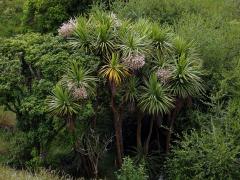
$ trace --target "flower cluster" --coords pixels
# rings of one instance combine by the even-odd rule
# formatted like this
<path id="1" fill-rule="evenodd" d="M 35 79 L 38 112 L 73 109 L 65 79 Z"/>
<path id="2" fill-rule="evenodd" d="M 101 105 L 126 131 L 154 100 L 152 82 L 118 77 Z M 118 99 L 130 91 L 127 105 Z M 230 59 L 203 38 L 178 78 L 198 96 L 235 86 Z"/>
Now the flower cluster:
<path id="1" fill-rule="evenodd" d="M 171 71 L 169 69 L 165 69 L 161 68 L 156 72 L 156 74 L 159 80 L 163 83 L 167 83 L 169 80 L 171 76 Z"/>
<path id="2" fill-rule="evenodd" d="M 137 70 L 141 68 L 145 65 L 145 56 L 142 54 L 134 54 L 136 55 L 131 55 L 123 59 L 123 64 L 124 64 L 128 67 L 132 69 Z"/>
<path id="3" fill-rule="evenodd" d="M 86 88 L 84 87 L 77 87 L 73 82 L 69 82 L 68 81 L 67 86 L 72 95 L 75 100 L 77 100 L 86 99 L 88 95 L 87 92 Z"/>
<path id="4" fill-rule="evenodd" d="M 72 18 L 67 22 L 62 24 L 62 25 L 58 30 L 58 34 L 63 37 L 66 38 L 66 37 L 70 37 L 73 33 L 76 27 L 76 19 L 72 19 Z"/>
<path id="5" fill-rule="evenodd" d="M 111 18 L 113 23 L 115 27 L 120 27 L 122 24 L 121 20 L 119 20 L 116 15 L 117 14 L 111 13 L 110 15 L 110 19 Z"/>
<path id="6" fill-rule="evenodd" d="M 85 88 L 86 87 L 81 87 L 79 88 L 74 88 L 73 91 L 73 97 L 77 100 L 86 99 L 88 95 L 87 96 L 87 92 Z"/>

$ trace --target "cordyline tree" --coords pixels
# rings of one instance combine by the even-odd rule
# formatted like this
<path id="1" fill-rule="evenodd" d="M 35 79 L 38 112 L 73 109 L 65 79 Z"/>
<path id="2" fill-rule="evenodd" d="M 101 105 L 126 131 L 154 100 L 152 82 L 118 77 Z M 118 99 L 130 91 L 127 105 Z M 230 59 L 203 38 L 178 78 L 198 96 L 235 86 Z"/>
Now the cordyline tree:
<path id="1" fill-rule="evenodd" d="M 52 92 L 52 95 L 47 98 L 46 101 L 48 104 L 49 108 L 49 112 L 50 112 L 54 115 L 60 116 L 61 117 L 65 119 L 68 128 L 70 132 L 74 132 L 75 130 L 75 116 L 80 108 L 80 103 L 84 103 L 84 102 L 87 98 L 95 95 L 95 88 L 97 79 L 93 76 L 92 76 L 90 71 L 85 69 L 82 67 L 76 62 L 72 62 L 72 63 L 69 68 L 67 74 L 63 76 L 62 80 L 60 81 L 58 85 L 56 85 Z"/>
<path id="2" fill-rule="evenodd" d="M 110 96 L 110 105 L 113 116 L 113 122 L 115 130 L 115 140 L 117 155 L 117 163 L 120 168 L 124 154 L 123 138 L 122 134 L 123 112 L 135 113 L 137 117 L 137 129 L 136 133 L 137 139 L 137 146 L 144 149 L 144 153 L 148 154 L 154 125 L 155 124 L 161 127 L 161 122 L 167 121 L 168 127 L 168 132 L 166 136 L 166 152 L 168 152 L 173 128 L 177 115 L 183 106 L 185 102 L 190 101 L 192 96 L 199 95 L 203 92 L 201 63 L 194 45 L 192 42 L 188 42 L 177 36 L 167 27 L 162 27 L 158 24 L 141 19 L 136 22 L 118 19 L 115 14 L 105 12 L 95 11 L 90 14 L 88 18 L 80 16 L 65 23 L 58 29 L 59 35 L 71 42 L 72 47 L 76 50 L 83 49 L 86 54 L 99 56 L 101 60 L 96 75 L 98 75 L 100 80 L 104 81 L 109 92 Z M 76 87 L 81 89 L 81 93 L 86 92 L 89 96 L 93 96 L 89 87 L 94 87 L 90 84 L 96 81 L 96 77 L 89 77 L 87 81 L 79 81 L 76 77 L 67 75 L 64 79 L 66 85 L 64 87 L 71 93 L 71 97 L 80 92 L 76 92 Z M 148 134 L 143 145 L 141 134 L 143 117 L 149 119 L 149 129 Z M 77 104 L 82 103 L 82 101 L 76 101 Z M 127 107 L 127 111 L 122 111 Z M 63 105 L 69 102 L 67 100 Z M 91 69 L 85 71 L 91 71 Z"/>

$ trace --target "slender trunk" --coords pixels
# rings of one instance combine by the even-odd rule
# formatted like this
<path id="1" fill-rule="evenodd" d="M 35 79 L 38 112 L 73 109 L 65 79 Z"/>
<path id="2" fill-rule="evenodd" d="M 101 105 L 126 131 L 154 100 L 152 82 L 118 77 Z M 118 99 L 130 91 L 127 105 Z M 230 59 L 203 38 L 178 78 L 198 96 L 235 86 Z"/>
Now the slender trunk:
<path id="1" fill-rule="evenodd" d="M 73 116 L 69 115 L 67 118 L 67 123 L 68 129 L 70 133 L 74 133 L 75 131 L 75 124 Z"/>
<path id="2" fill-rule="evenodd" d="M 142 141 L 141 137 L 142 123 L 142 116 L 140 113 L 137 120 L 137 130 L 136 134 L 137 146 L 138 148 L 142 148 Z"/>
<path id="3" fill-rule="evenodd" d="M 124 155 L 123 151 L 124 152 L 123 137 L 122 128 L 123 130 L 122 125 L 122 121 L 120 113 L 119 115 L 118 126 L 120 134 L 119 133 L 120 143 L 120 148 L 122 159 Z"/>
<path id="4" fill-rule="evenodd" d="M 159 127 L 156 126 L 155 130 L 156 128 L 157 141 L 157 145 L 160 153 L 161 150 L 160 139 L 159 131 Z"/>
<path id="5" fill-rule="evenodd" d="M 177 115 L 181 109 L 183 104 L 181 99 L 177 99 L 176 102 L 176 107 L 170 115 L 168 116 L 169 124 L 168 132 L 166 138 L 166 150 L 165 148 L 166 153 L 169 153 L 170 149 L 171 137 L 173 131 L 174 125 Z"/>
<path id="6" fill-rule="evenodd" d="M 150 123 L 148 136 L 146 140 L 144 150 L 147 155 L 149 151 L 149 146 L 152 134 L 153 126 L 154 117 L 153 116 L 150 120 Z"/>
<path id="7" fill-rule="evenodd" d="M 94 167 L 93 166 L 94 172 L 94 178 L 97 179 L 98 177 L 98 161 L 95 161 L 97 162 L 93 165 Z"/>
<path id="8" fill-rule="evenodd" d="M 191 108 L 193 103 L 192 101 L 192 97 L 188 96 L 190 97 L 187 97 L 187 107 Z"/>
<path id="9" fill-rule="evenodd" d="M 120 117 L 120 115 L 117 109 L 116 109 L 114 100 L 116 92 L 116 87 L 114 83 L 112 83 L 111 86 L 111 106 L 114 118 L 113 120 L 114 120 L 115 135 L 116 143 L 117 159 L 117 164 L 119 168 L 120 168 L 122 164 L 123 152 L 123 147 L 122 130 L 122 123 Z"/>
<path id="10" fill-rule="evenodd" d="M 173 125 L 175 123 L 172 121 L 175 121 L 171 118 L 171 116 L 172 118 L 171 113 L 168 117 L 169 124 L 168 131 L 166 138 L 166 150 L 165 148 L 166 153 L 169 153 L 170 147 L 171 138 Z"/>
<path id="11" fill-rule="evenodd" d="M 99 95 L 98 95 L 100 90 L 100 88 L 99 90 L 100 85 L 97 86 L 96 99 L 95 112 L 91 125 L 93 129 L 96 129 L 97 121 L 97 117 L 99 109 L 98 105 L 99 107 Z"/>
<path id="12" fill-rule="evenodd" d="M 123 149 L 121 148 L 123 148 L 122 141 L 122 136 L 120 128 L 121 128 L 119 122 L 118 123 L 115 119 L 114 121 L 115 133 L 116 146 L 117 154 L 117 166 L 120 168 L 122 164 L 123 153 Z"/>

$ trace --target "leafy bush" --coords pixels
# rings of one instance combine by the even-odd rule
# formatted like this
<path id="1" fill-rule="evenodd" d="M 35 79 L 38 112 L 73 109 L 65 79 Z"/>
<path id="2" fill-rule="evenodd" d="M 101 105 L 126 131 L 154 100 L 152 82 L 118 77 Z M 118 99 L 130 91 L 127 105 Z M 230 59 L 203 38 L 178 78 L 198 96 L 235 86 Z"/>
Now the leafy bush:
<path id="1" fill-rule="evenodd" d="M 144 180 L 148 179 L 148 177 L 146 173 L 146 171 L 143 164 L 141 164 L 138 166 L 134 165 L 133 161 L 128 157 L 127 156 L 124 160 L 122 167 L 118 172 L 117 175 L 117 179 L 120 180 Z"/>
<path id="2" fill-rule="evenodd" d="M 24 0 L 0 0 L 0 37 L 3 36 L 9 36 L 14 35 L 18 33 L 22 32 L 21 20 L 23 13 L 23 6 Z"/>
<path id="3" fill-rule="evenodd" d="M 230 101 L 227 106 L 225 110 L 221 109 L 222 114 L 217 114 L 216 112 L 211 115 L 205 116 L 204 114 L 200 115 L 208 119 L 208 126 L 205 125 L 200 132 L 196 131 L 191 131 L 190 133 L 186 133 L 183 138 L 179 145 L 174 148 L 172 154 L 167 162 L 168 172 L 168 176 L 172 179 L 178 178 L 183 179 L 234 179 L 238 178 L 240 174 L 238 170 L 240 166 L 239 158 L 240 152 L 239 140 L 240 118 L 239 105 L 240 101 L 236 97 L 236 99 Z"/>
<path id="4" fill-rule="evenodd" d="M 12 134 L 5 131 L 1 129 L 0 130 L 0 164 L 3 163 L 4 163 L 8 160 L 7 159 L 10 149 L 10 138 L 9 138 Z"/>
<path id="5" fill-rule="evenodd" d="M 207 17 L 221 14 L 222 17 L 235 17 L 238 15 L 237 8 L 237 0 L 232 1 L 218 0 L 219 1 L 213 0 L 168 0 L 169 1 L 163 0 L 130 0 L 126 3 L 121 0 L 117 0 L 112 7 L 115 12 L 124 17 L 136 19 L 144 17 L 150 18 L 156 21 L 163 23 L 173 24 L 182 18 L 182 15 L 186 13 L 193 14 L 197 14 L 201 16 Z"/>
<path id="6" fill-rule="evenodd" d="M 24 13 L 23 22 L 24 26 L 35 31 L 40 32 L 56 32 L 57 27 L 63 22 L 67 20 L 70 17 L 78 14 L 87 10 L 92 2 L 92 0 L 88 1 L 84 0 L 80 2 L 76 0 L 40 0 L 42 1 L 36 0 L 26 0 L 26 1 L 24 5 Z"/>
<path id="7" fill-rule="evenodd" d="M 220 129 L 213 127 L 212 131 L 208 132 L 207 131 L 203 131 L 199 133 L 196 132 L 192 132 L 191 135 L 185 135 L 184 138 L 180 144 L 180 147 L 174 149 L 172 154 L 173 158 L 167 161 L 169 169 L 168 175 L 172 179 L 178 178 L 183 179 L 230 179 L 234 179 L 238 178 L 240 174 L 238 170 L 240 166 L 238 158 L 239 158 L 240 146 L 234 144 L 234 139 L 229 135 L 224 132 Z"/>

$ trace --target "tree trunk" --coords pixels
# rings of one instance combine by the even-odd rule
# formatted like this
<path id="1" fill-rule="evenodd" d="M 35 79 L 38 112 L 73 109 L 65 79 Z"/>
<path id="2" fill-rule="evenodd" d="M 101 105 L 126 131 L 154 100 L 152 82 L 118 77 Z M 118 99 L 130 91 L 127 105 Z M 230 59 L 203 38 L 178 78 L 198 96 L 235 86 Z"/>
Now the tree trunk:
<path id="1" fill-rule="evenodd" d="M 183 105 L 183 103 L 181 99 L 177 99 L 176 102 L 176 107 L 173 111 L 173 112 L 169 114 L 168 118 L 169 122 L 169 126 L 168 131 L 166 138 L 166 150 L 165 148 L 166 153 L 169 153 L 170 149 L 171 137 L 173 131 L 174 125 L 177 115 L 181 109 Z"/>
<path id="2" fill-rule="evenodd" d="M 117 164 L 119 168 L 120 168 L 122 164 L 123 152 L 123 146 L 122 129 L 122 122 L 120 118 L 120 115 L 117 109 L 116 109 L 114 100 L 116 92 L 116 87 L 114 83 L 111 83 L 111 106 L 114 118 L 113 121 L 114 119 L 115 136 L 116 143 L 117 159 Z"/>
<path id="3" fill-rule="evenodd" d="M 137 121 L 137 129 L 136 136 L 137 144 L 137 148 L 142 148 L 142 140 L 141 136 L 142 124 L 142 115 L 143 114 L 139 113 Z"/>
<path id="4" fill-rule="evenodd" d="M 155 130 L 156 128 L 157 141 L 157 146 L 159 150 L 159 152 L 161 152 L 161 148 L 160 139 L 159 131 L 159 127 L 156 126 Z"/>
<path id="5" fill-rule="evenodd" d="M 171 138 L 173 125 L 174 124 L 173 120 L 174 121 L 172 118 L 171 113 L 168 117 L 169 124 L 168 131 L 166 138 L 166 150 L 165 148 L 166 153 L 169 153 L 170 147 Z"/>
<path id="6" fill-rule="evenodd" d="M 193 98 L 189 96 L 188 98 L 187 96 L 187 107 L 191 108 L 193 104 L 192 99 Z"/>
<path id="7" fill-rule="evenodd" d="M 149 146 L 151 138 L 153 128 L 153 124 L 154 118 L 153 116 L 150 121 L 149 131 L 148 136 L 145 143 L 144 150 L 147 155 L 149 151 Z"/>
<path id="8" fill-rule="evenodd" d="M 116 119 L 114 120 L 115 134 L 116 145 L 117 155 L 117 166 L 120 168 L 122 164 L 123 152 L 123 148 L 122 135 L 121 128 L 121 124 Z"/>
<path id="9" fill-rule="evenodd" d="M 74 119 L 70 114 L 67 118 L 67 126 L 70 133 L 74 133 L 75 131 L 75 124 Z"/>

